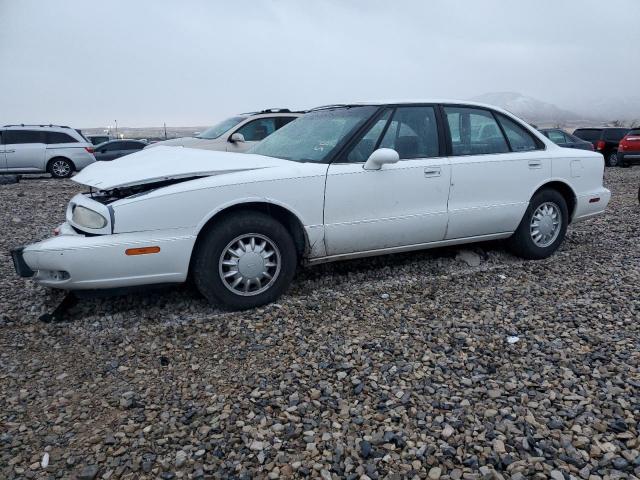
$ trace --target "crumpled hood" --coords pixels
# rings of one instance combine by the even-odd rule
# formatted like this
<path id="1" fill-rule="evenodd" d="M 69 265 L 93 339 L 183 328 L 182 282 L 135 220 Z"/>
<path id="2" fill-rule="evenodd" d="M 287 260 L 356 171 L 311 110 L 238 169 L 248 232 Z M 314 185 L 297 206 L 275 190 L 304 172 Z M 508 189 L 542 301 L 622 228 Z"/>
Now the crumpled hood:
<path id="1" fill-rule="evenodd" d="M 179 146 L 195 148 L 202 147 L 211 144 L 212 140 L 208 139 L 204 139 L 193 137 L 181 137 L 179 138 L 171 139 L 158 142 L 149 145 L 144 149 L 148 149 L 155 148 L 161 146 Z"/>
<path id="2" fill-rule="evenodd" d="M 291 161 L 257 155 L 160 146 L 152 149 L 144 149 L 109 162 L 96 162 L 85 168 L 71 179 L 75 182 L 102 190 L 138 185 L 167 180 L 194 177 L 201 177 L 228 173 L 290 165 Z"/>

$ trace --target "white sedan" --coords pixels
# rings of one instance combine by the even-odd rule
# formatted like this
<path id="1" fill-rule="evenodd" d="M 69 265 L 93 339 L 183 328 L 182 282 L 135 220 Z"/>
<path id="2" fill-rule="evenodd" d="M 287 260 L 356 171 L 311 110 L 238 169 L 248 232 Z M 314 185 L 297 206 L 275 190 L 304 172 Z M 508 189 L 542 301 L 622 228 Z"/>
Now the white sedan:
<path id="1" fill-rule="evenodd" d="M 67 207 L 66 222 L 56 229 L 56 237 L 12 251 L 17 272 L 49 287 L 64 289 L 104 289 L 151 284 L 183 282 L 191 275 L 201 293 L 212 302 L 241 310 L 274 301 L 291 283 L 298 265 L 505 238 L 515 254 L 532 260 L 550 256 L 562 242 L 568 225 L 604 212 L 611 194 L 603 185 L 603 157 L 596 152 L 562 149 L 510 113 L 486 105 L 446 101 L 342 104 L 317 108 L 269 136 L 246 155 L 162 146 L 132 154 L 128 158 L 90 165 L 72 179 L 90 187 L 90 192 L 76 195 Z"/>

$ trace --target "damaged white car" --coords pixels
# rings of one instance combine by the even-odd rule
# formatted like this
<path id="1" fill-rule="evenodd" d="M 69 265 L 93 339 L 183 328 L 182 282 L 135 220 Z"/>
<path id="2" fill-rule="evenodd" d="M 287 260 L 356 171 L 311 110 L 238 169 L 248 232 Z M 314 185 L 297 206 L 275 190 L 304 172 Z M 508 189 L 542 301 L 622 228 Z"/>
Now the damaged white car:
<path id="1" fill-rule="evenodd" d="M 602 185 L 604 162 L 600 153 L 562 149 L 508 112 L 478 104 L 434 101 L 355 104 L 321 107 L 278 130 L 245 155 L 161 146 L 135 153 L 124 159 L 91 165 L 72 179 L 91 188 L 69 201 L 65 223 L 58 227 L 56 237 L 11 251 L 18 274 L 31 278 L 45 286 L 69 290 L 98 289 L 181 282 L 191 276 L 201 293 L 212 302 L 234 308 L 251 308 L 275 300 L 289 286 L 298 265 L 495 239 L 507 238 L 514 253 L 533 260 L 550 256 L 562 242 L 568 225 L 604 212 L 611 193 Z"/>

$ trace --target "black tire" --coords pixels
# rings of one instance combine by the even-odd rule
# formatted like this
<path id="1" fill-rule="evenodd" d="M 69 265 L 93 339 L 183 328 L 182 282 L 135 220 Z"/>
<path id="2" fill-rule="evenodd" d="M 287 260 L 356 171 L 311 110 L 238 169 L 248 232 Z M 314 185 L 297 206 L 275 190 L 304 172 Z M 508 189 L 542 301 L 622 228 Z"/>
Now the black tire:
<path id="1" fill-rule="evenodd" d="M 545 189 L 536 193 L 529 202 L 529 205 L 516 231 L 508 241 L 509 247 L 514 254 L 525 259 L 543 259 L 548 257 L 554 253 L 563 241 L 565 236 L 569 217 L 567 205 L 565 199 L 557 190 L 551 189 Z M 531 230 L 531 225 L 533 217 L 537 210 L 545 203 L 552 204 L 558 209 L 561 217 L 560 221 L 558 225 L 559 229 L 557 236 L 553 242 L 547 245 L 541 246 L 534 241 Z"/>
<path id="2" fill-rule="evenodd" d="M 620 166 L 619 163 L 617 155 L 617 150 L 613 152 L 609 153 L 606 160 L 606 163 L 608 167 L 616 167 Z"/>
<path id="3" fill-rule="evenodd" d="M 73 164 L 69 159 L 58 157 L 60 158 L 54 158 L 50 160 L 46 170 L 52 175 L 53 178 L 63 179 L 61 178 L 69 178 L 73 173 L 75 169 Z"/>
<path id="4" fill-rule="evenodd" d="M 289 286 L 295 274 L 297 263 L 297 254 L 295 245 L 290 234 L 282 224 L 271 217 L 262 213 L 248 211 L 231 214 L 214 223 L 197 244 L 192 265 L 192 271 L 194 282 L 198 290 L 213 304 L 221 304 L 231 309 L 242 310 L 257 307 L 275 301 Z M 242 276 L 232 277 L 227 283 L 222 279 L 223 270 L 228 267 L 222 265 L 222 256 L 227 252 L 225 258 L 229 258 L 228 253 L 232 243 L 240 236 L 257 235 L 259 242 L 267 239 L 278 260 L 274 263 L 279 263 L 279 269 L 268 272 L 273 275 L 273 281 L 262 277 L 267 282 L 263 287 L 264 291 L 259 292 L 255 280 L 250 282 L 255 291 L 245 295 L 234 293 L 231 283 Z M 244 264 L 250 268 L 256 266 L 255 262 Z M 239 262 L 236 268 L 239 273 L 241 269 Z M 238 288 L 243 287 L 248 282 L 244 281 Z"/>

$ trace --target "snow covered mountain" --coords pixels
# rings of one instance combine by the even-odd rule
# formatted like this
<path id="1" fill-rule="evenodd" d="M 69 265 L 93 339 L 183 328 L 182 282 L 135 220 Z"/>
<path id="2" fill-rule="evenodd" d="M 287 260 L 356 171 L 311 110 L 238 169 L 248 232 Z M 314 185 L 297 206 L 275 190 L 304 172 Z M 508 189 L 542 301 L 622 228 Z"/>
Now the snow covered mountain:
<path id="1" fill-rule="evenodd" d="M 492 92 L 474 97 L 470 100 L 494 105 L 504 109 L 520 117 L 530 123 L 545 125 L 560 123 L 573 122 L 579 120 L 584 117 L 571 111 L 560 109 L 556 105 L 538 100 L 532 97 L 527 96 L 514 92 Z"/>

